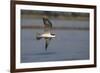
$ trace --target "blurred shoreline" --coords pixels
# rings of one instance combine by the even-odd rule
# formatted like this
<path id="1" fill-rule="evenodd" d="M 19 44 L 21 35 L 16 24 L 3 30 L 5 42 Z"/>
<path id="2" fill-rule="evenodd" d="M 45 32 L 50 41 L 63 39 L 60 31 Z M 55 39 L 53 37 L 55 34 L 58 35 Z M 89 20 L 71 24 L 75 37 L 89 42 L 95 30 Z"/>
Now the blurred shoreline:
<path id="1" fill-rule="evenodd" d="M 88 26 L 89 22 L 89 13 L 85 13 L 71 12 L 63 12 L 49 11 L 38 11 L 26 10 L 22 10 L 21 13 L 21 20 L 22 18 L 21 25 L 22 23 L 21 28 L 24 29 L 22 28 L 29 29 L 41 29 L 45 28 L 42 26 L 43 24 L 42 20 L 44 16 L 47 16 L 48 18 L 53 24 L 57 24 L 52 26 L 54 27 L 52 29 L 54 30 L 56 29 L 67 30 L 65 29 L 70 30 L 89 30 L 89 24 Z"/>
<path id="2" fill-rule="evenodd" d="M 58 16 L 56 17 L 52 16 L 48 16 L 48 18 L 53 19 L 59 19 L 72 20 L 87 20 L 88 22 L 89 18 L 90 17 L 84 16 L 73 16 L 67 15 L 65 16 Z M 21 17 L 24 18 L 31 18 L 35 19 L 39 18 L 43 18 L 43 15 L 38 15 L 40 14 L 36 15 L 28 14 L 30 15 L 26 14 L 28 15 L 24 14 L 22 14 Z"/>

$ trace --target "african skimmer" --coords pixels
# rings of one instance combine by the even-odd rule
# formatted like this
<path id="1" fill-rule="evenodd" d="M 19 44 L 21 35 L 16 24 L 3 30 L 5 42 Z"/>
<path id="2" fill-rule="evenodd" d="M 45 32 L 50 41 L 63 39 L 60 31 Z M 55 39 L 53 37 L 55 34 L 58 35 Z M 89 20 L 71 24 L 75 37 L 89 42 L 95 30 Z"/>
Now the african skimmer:
<path id="1" fill-rule="evenodd" d="M 37 40 L 41 40 L 39 39 L 44 38 L 45 42 L 45 49 L 47 52 L 48 45 L 51 39 L 54 38 L 55 38 L 55 34 L 53 34 L 51 33 L 52 27 L 52 23 L 49 21 L 47 16 L 45 16 L 43 17 L 44 29 L 44 33 L 43 34 L 39 34 L 36 36 Z"/>

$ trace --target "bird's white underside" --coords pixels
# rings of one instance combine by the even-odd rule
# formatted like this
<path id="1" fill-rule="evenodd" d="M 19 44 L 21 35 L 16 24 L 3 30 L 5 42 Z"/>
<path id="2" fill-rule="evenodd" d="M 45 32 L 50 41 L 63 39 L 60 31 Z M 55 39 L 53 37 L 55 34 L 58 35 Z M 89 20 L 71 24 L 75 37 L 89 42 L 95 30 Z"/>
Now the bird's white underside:
<path id="1" fill-rule="evenodd" d="M 52 38 L 56 36 L 54 35 L 49 34 L 51 33 L 43 33 L 45 34 L 41 34 L 40 37 L 45 37 Z"/>

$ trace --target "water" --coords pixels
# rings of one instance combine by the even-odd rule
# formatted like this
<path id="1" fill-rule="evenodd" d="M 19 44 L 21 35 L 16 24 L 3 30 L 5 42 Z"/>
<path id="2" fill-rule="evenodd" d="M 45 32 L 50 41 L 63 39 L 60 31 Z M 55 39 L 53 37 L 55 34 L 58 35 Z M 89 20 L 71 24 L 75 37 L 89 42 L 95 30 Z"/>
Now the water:
<path id="1" fill-rule="evenodd" d="M 47 51 L 45 51 L 45 41 L 44 39 L 38 40 L 36 40 L 36 36 L 37 32 L 42 33 L 43 31 L 43 29 L 22 29 L 21 32 L 21 62 L 23 63 L 40 62 L 55 61 L 59 61 L 76 60 L 84 60 L 89 59 L 89 30 L 68 30 L 66 29 L 58 30 L 56 29 L 52 31 L 56 34 L 56 37 L 51 40 L 47 49 Z M 63 21 L 52 20 L 53 23 L 56 23 L 52 26 L 61 26 L 61 22 L 62 24 L 62 26 L 71 27 L 84 27 L 82 28 L 87 27 L 85 28 L 89 27 L 88 21 L 74 21 L 68 20 L 68 22 L 63 20 Z M 40 19 L 35 21 L 36 20 L 31 21 L 30 19 L 23 19 L 21 23 L 23 24 L 21 25 L 32 25 L 34 22 L 34 24 L 38 24 L 42 26 L 44 25 L 39 24 L 43 22 Z"/>

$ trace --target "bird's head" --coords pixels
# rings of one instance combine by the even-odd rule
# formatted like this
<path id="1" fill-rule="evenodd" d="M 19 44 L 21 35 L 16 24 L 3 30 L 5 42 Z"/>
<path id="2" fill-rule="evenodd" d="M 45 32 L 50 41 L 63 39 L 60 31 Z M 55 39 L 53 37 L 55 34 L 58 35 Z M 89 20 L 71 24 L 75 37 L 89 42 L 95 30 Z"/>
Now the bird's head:
<path id="1" fill-rule="evenodd" d="M 55 37 L 56 37 L 56 36 L 53 32 L 51 35 Z"/>

